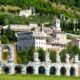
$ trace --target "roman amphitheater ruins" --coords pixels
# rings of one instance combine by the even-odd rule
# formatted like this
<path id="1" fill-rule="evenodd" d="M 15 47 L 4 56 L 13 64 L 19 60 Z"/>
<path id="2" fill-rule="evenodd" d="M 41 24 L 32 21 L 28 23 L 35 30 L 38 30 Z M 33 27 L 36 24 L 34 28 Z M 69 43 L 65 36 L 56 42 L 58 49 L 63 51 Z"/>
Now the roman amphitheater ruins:
<path id="1" fill-rule="evenodd" d="M 18 73 L 23 74 L 37 74 L 35 75 L 39 74 L 52 75 L 59 75 L 57 76 L 61 75 L 72 76 L 72 75 L 77 76 L 79 76 L 79 64 L 78 55 L 75 55 L 74 58 L 74 62 L 72 63 L 70 63 L 69 58 L 70 58 L 69 54 L 66 54 L 65 62 L 63 63 L 61 62 L 59 54 L 56 54 L 56 62 L 54 63 L 52 63 L 49 57 L 49 53 L 47 51 L 45 54 L 45 60 L 44 62 L 40 62 L 39 57 L 38 59 L 38 54 L 36 51 L 34 54 L 34 59 L 32 63 L 31 61 L 27 64 L 17 64 L 15 60 L 16 59 L 15 56 L 15 52 L 13 44 L 0 44 L 0 74 L 7 74 L 5 73 L 10 74 L 20 74 Z M 4 48 L 7 48 L 9 52 L 9 57 L 7 61 L 3 61 L 2 56 L 3 51 L 7 49 Z"/>

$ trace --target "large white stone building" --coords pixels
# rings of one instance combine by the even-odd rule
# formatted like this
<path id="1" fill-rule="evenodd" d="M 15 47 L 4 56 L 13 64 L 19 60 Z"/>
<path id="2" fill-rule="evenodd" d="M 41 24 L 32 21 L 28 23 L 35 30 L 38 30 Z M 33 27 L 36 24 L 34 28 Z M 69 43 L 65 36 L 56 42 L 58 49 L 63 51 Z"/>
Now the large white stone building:
<path id="1" fill-rule="evenodd" d="M 24 31 L 22 32 L 29 30 L 31 30 L 33 28 L 37 28 L 38 26 L 38 25 L 34 23 L 30 23 L 29 25 L 22 25 L 12 24 L 9 26 L 11 30 L 18 32 L 20 31 L 20 32 Z"/>
<path id="2" fill-rule="evenodd" d="M 35 15 L 34 8 L 35 7 L 30 7 L 30 9 L 22 10 L 20 11 L 19 16 L 23 16 L 28 17 L 32 15 Z"/>
<path id="3" fill-rule="evenodd" d="M 56 19 L 53 26 L 50 28 L 48 28 L 44 27 L 43 23 L 41 27 L 37 27 L 39 26 L 35 24 L 34 25 L 32 24 L 29 25 L 29 29 L 28 30 L 27 28 L 25 32 L 16 32 L 17 36 L 17 49 L 20 50 L 30 49 L 30 48 L 34 47 L 35 49 L 42 48 L 45 50 L 51 49 L 57 51 L 55 52 L 59 52 L 66 47 L 67 43 L 66 35 L 65 32 L 62 32 L 60 26 L 60 20 L 58 19 Z M 33 27 L 30 27 L 31 26 Z"/>
<path id="4" fill-rule="evenodd" d="M 46 33 L 42 32 L 28 31 L 30 32 L 26 31 L 28 32 L 17 32 L 17 49 L 20 50 L 24 50 L 28 49 L 33 48 L 37 49 L 42 48 L 45 50 L 46 50 Z"/>

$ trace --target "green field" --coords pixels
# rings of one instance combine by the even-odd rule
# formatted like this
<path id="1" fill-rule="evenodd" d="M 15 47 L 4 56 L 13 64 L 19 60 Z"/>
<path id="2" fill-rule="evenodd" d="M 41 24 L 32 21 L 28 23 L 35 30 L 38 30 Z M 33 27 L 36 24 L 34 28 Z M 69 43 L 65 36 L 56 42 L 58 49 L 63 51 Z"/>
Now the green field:
<path id="1" fill-rule="evenodd" d="M 80 80 L 80 77 L 72 77 L 60 76 L 62 77 L 56 76 L 49 76 L 37 75 L 0 75 L 0 80 Z"/>

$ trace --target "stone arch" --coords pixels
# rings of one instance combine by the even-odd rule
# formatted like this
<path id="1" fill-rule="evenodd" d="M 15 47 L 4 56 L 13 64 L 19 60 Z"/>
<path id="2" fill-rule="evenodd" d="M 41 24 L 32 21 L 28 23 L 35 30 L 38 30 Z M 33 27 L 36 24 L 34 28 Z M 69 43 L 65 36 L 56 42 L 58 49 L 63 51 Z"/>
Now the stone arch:
<path id="1" fill-rule="evenodd" d="M 75 69 L 76 68 L 72 67 L 70 69 L 70 76 L 75 76 Z"/>
<path id="2" fill-rule="evenodd" d="M 33 74 L 34 73 L 34 69 L 33 66 L 28 66 L 26 69 L 27 74 Z"/>
<path id="3" fill-rule="evenodd" d="M 45 74 L 45 67 L 44 66 L 40 66 L 38 69 L 38 73 L 41 74 Z"/>
<path id="4" fill-rule="evenodd" d="M 1 45 L 0 46 L 0 57 L 2 61 L 3 59 L 3 53 L 6 52 L 8 53 L 8 57 L 7 60 L 4 61 L 9 61 L 13 60 L 14 62 L 14 51 L 13 44 L 3 44 Z"/>
<path id="5" fill-rule="evenodd" d="M 55 75 L 56 73 L 56 69 L 53 65 L 51 68 L 50 66 L 50 73 L 51 75 Z"/>
<path id="6" fill-rule="evenodd" d="M 66 75 L 66 67 L 61 67 L 60 72 L 61 75 Z"/>
<path id="7" fill-rule="evenodd" d="M 9 74 L 9 72 L 10 68 L 7 66 L 3 66 L 2 69 L 3 73 L 8 74 Z"/>
<path id="8" fill-rule="evenodd" d="M 20 66 L 15 66 L 15 74 L 21 74 L 22 72 L 22 67 Z"/>

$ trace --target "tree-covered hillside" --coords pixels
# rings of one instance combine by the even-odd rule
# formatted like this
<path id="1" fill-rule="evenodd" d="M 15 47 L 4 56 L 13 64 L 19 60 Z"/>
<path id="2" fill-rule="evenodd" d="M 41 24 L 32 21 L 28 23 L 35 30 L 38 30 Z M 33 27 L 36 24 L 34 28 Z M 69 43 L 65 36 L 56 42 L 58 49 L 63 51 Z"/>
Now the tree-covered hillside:
<path id="1" fill-rule="evenodd" d="M 25 24 L 31 21 L 38 22 L 42 23 L 44 20 L 44 23 L 47 22 L 51 23 L 51 20 L 55 17 L 56 17 L 60 18 L 60 14 L 64 14 L 66 18 L 66 19 L 71 18 L 80 19 L 80 8 L 79 10 L 80 4 L 80 0 L 0 0 L 0 25 L 13 24 Z M 35 8 L 36 16 L 32 16 L 28 18 L 23 17 L 19 17 L 18 15 L 20 11 L 20 10 L 25 9 L 31 7 L 29 6 L 34 6 Z"/>
<path id="2" fill-rule="evenodd" d="M 80 6 L 80 0 L 0 0 L 0 6 L 1 4 L 0 11 L 4 11 L 5 10 L 6 11 L 4 7 L 1 6 L 4 5 L 4 6 L 8 5 L 20 7 L 19 9 L 20 11 L 20 8 L 23 9 L 29 8 L 30 6 L 34 6 L 36 10 L 36 12 L 38 12 L 47 14 L 60 15 L 58 14 L 63 13 L 68 17 L 69 16 L 70 18 L 70 16 L 73 17 L 77 16 L 78 19 L 78 16 L 74 14 L 70 14 L 72 13 L 70 11 L 69 13 L 65 11 L 65 13 L 64 10 L 60 10 L 60 9 L 53 6 L 54 1 L 55 3 L 59 3 L 56 5 L 61 4 L 63 4 L 67 6 L 67 8 L 77 9 L 73 7 L 77 7 L 78 11 L 80 10 L 79 8 Z M 12 9 L 8 10 L 11 11 L 11 10 Z M 68 7 L 69 6 L 71 7 Z M 17 11 L 16 10 L 16 12 L 17 12 Z M 71 15 L 72 15 L 73 16 L 71 16 Z"/>

